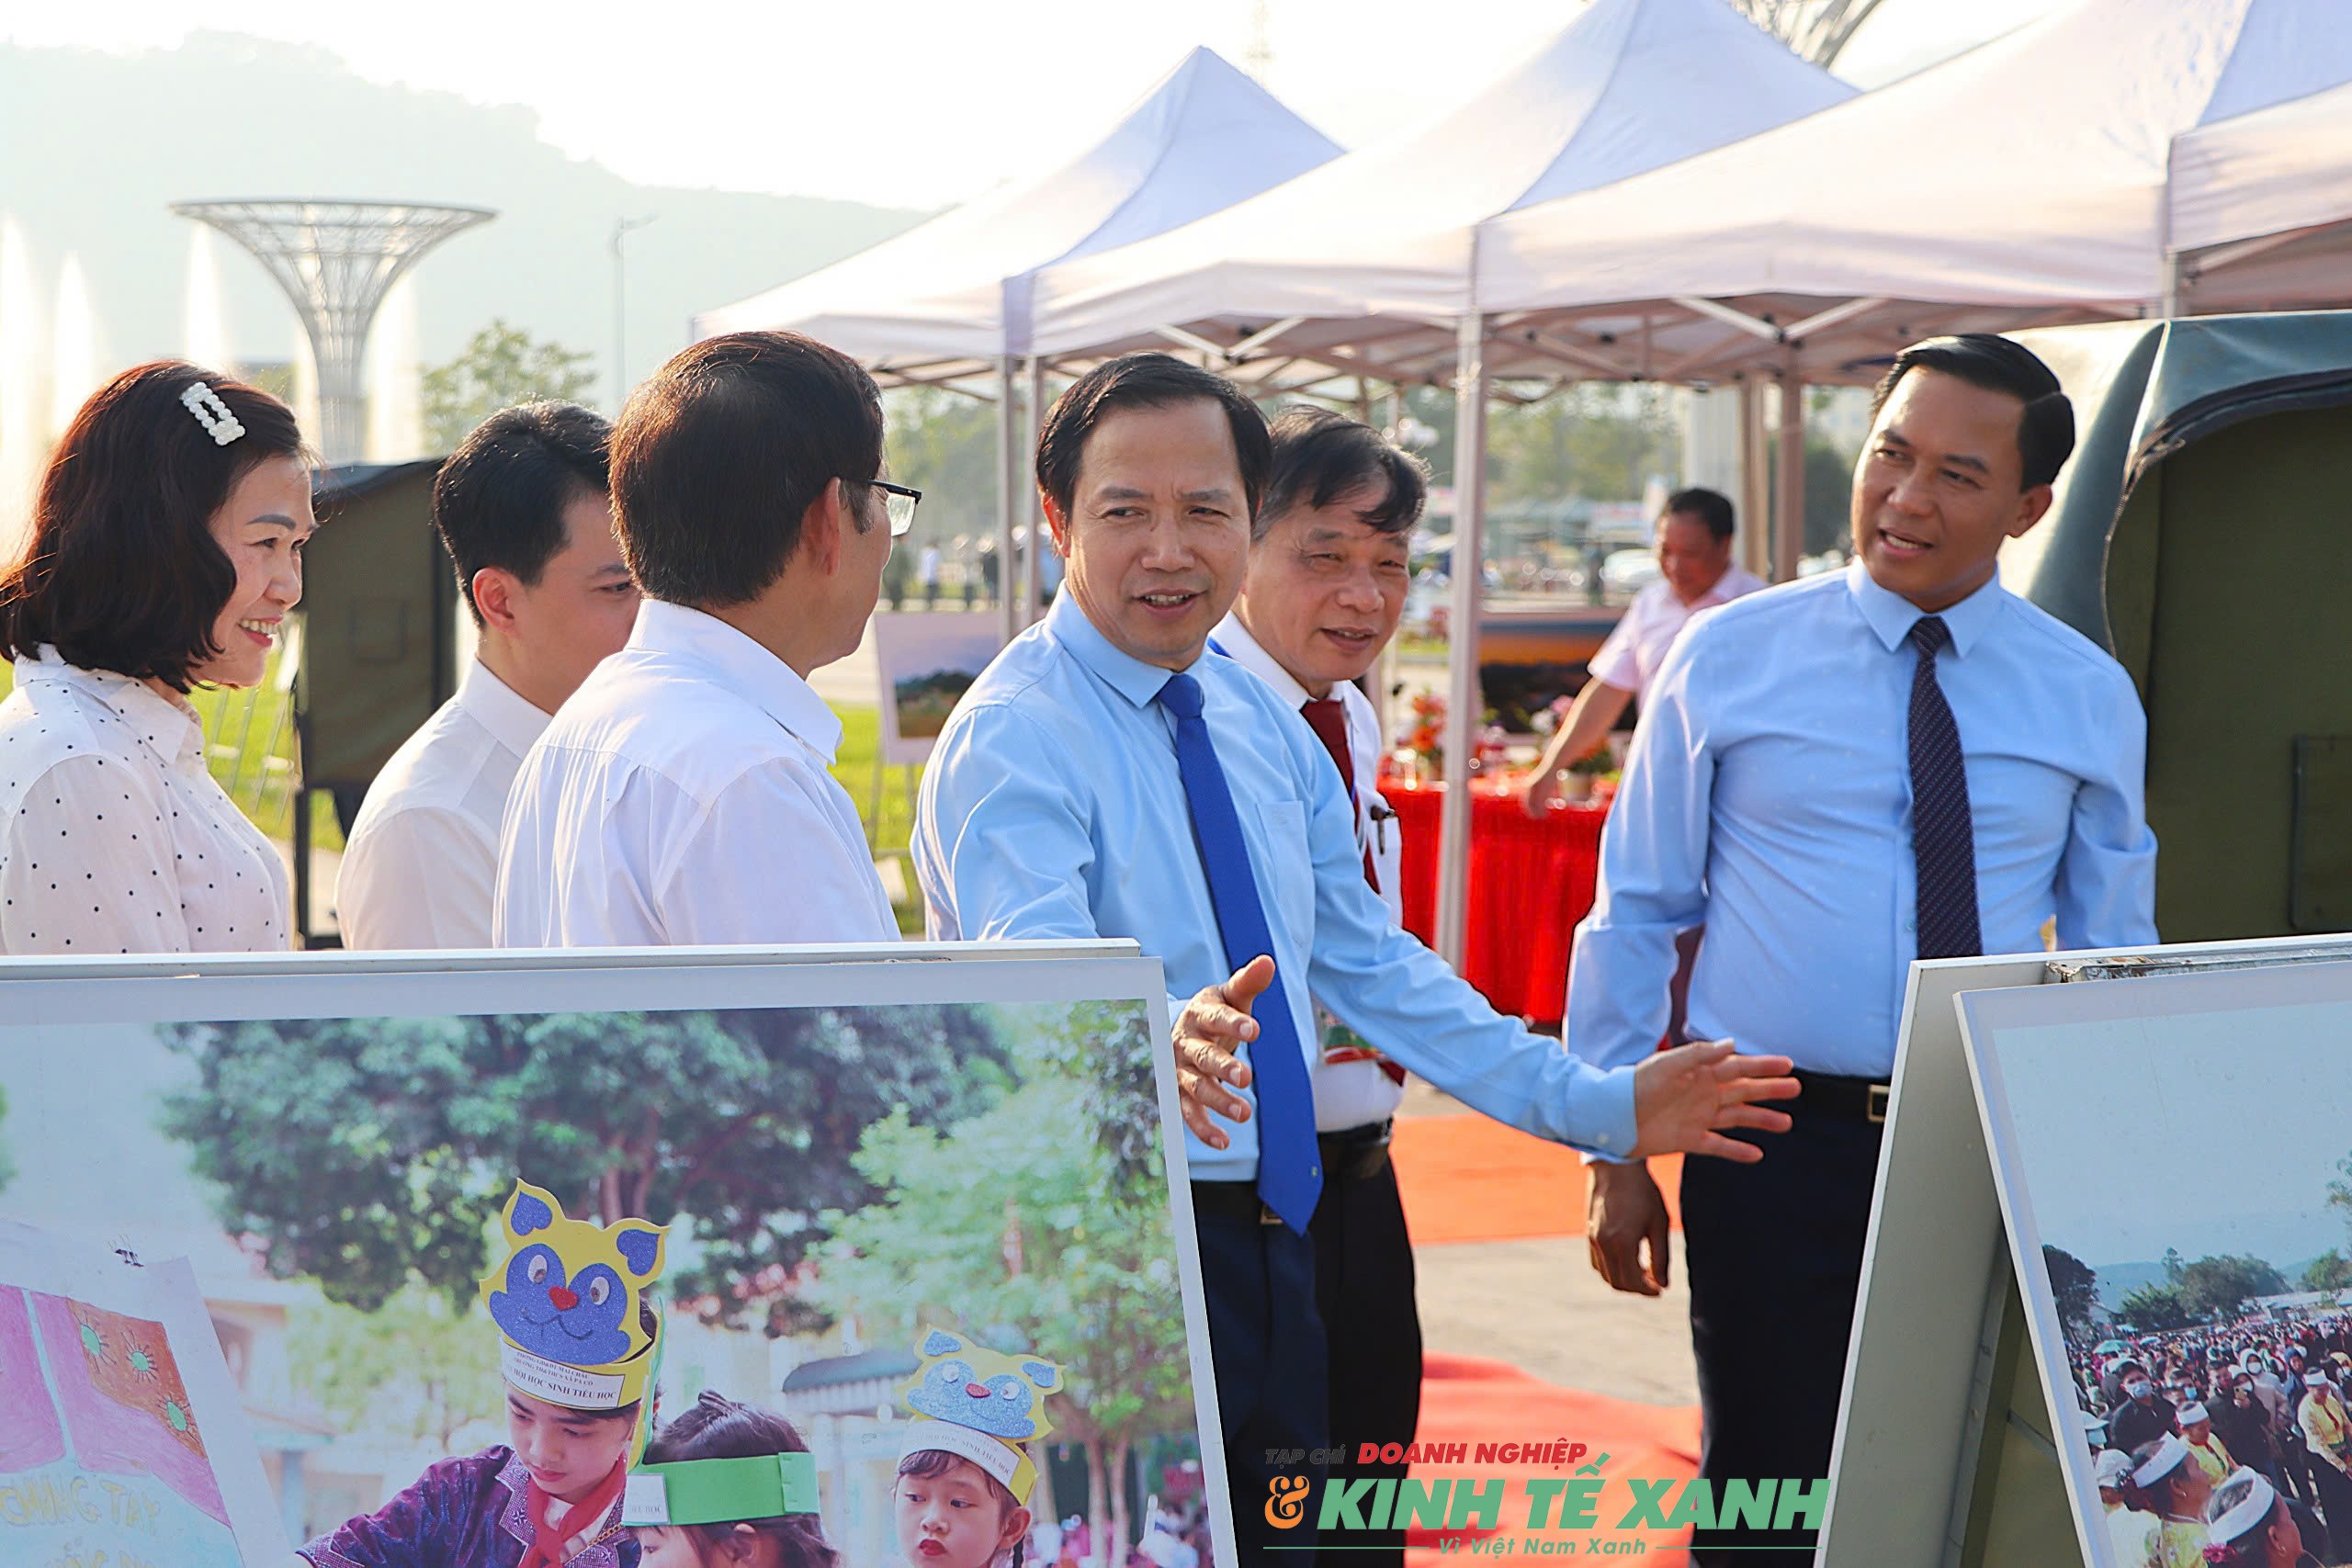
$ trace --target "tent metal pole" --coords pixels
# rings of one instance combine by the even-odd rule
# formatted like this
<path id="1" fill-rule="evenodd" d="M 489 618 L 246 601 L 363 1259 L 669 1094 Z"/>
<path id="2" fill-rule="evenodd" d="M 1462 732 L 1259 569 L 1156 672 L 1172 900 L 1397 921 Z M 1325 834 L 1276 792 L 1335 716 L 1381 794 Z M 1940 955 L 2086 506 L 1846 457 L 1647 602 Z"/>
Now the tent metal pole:
<path id="1" fill-rule="evenodd" d="M 1009 642 L 1017 630 L 1013 601 L 1015 562 L 1012 538 L 1018 484 L 1014 362 L 1010 355 L 999 359 L 997 394 L 999 513 L 997 534 L 998 573 L 997 611 L 1001 641 Z"/>
<path id="2" fill-rule="evenodd" d="M 1741 375 L 1738 387 L 1741 558 L 1745 568 L 1758 577 L 1769 577 L 1771 564 L 1769 527 L 1769 490 L 1765 455 L 1761 388 L 1753 372 Z"/>
<path id="3" fill-rule="evenodd" d="M 1456 504 L 1452 557 L 1448 700 L 1443 736 L 1444 794 L 1441 814 L 1440 863 L 1436 928 L 1436 952 L 1459 971 L 1465 953 L 1472 803 L 1469 787 L 1474 739 L 1483 728 L 1479 667 L 1479 622 L 1483 595 L 1483 544 L 1487 379 L 1484 357 L 1485 317 L 1475 313 L 1464 316 L 1459 328 L 1453 461 Z"/>
<path id="4" fill-rule="evenodd" d="M 1791 365 L 1780 376 L 1779 462 L 1775 486 L 1777 496 L 1772 581 L 1787 581 L 1795 579 L 1804 539 L 1805 502 L 1804 450 L 1805 446 L 1805 386 L 1802 372 Z"/>
<path id="5" fill-rule="evenodd" d="M 1045 551 L 1051 547 L 1034 484 L 1023 482 L 1026 461 L 1035 451 L 1043 417 L 1044 361 L 1035 355 L 1027 360 L 1023 404 L 1024 440 L 1015 457 L 1014 494 L 1022 498 L 1021 513 L 1028 528 L 1032 547 L 1024 561 L 1022 603 L 1022 626 L 1026 626 L 1038 620 L 1042 603 L 1042 562 Z"/>

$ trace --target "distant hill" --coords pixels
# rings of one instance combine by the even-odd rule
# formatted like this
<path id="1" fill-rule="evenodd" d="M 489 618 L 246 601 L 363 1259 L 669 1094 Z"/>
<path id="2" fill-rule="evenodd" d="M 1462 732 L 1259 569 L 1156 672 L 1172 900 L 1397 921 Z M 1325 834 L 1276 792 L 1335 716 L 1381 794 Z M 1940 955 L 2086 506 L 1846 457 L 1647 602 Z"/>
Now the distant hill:
<path id="1" fill-rule="evenodd" d="M 638 186 L 540 141 L 533 111 L 368 82 L 321 49 L 205 31 L 176 51 L 108 54 L 88 50 L 0 47 L 0 206 L 27 230 L 44 291 L 53 289 L 63 254 L 76 251 L 86 272 L 107 359 L 120 364 L 180 349 L 190 224 L 167 211 L 172 201 L 244 197 L 317 197 L 450 202 L 498 209 L 498 221 L 447 242 L 417 272 L 424 359 L 446 360 L 493 316 L 594 355 L 603 397 L 613 348 L 613 271 L 608 243 L 616 217 L 659 216 L 627 238 L 629 372 L 634 380 L 685 343 L 690 314 L 756 292 L 863 248 L 917 221 L 922 214 L 831 200 Z M 240 359 L 284 360 L 296 340 L 292 316 L 256 264 L 223 243 L 221 265 Z M 778 145 L 773 167 L 779 189 L 824 153 L 821 147 Z"/>

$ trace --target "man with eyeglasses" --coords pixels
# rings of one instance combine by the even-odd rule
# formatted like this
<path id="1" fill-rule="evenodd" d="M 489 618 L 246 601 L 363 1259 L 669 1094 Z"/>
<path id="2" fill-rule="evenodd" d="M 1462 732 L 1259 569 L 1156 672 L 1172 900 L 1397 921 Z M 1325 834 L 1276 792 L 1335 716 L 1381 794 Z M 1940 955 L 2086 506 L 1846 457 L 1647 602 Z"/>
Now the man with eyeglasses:
<path id="1" fill-rule="evenodd" d="M 634 394 L 612 434 L 611 473 L 616 534 L 644 597 L 627 647 L 604 661 L 560 709 L 525 759 L 508 801 L 502 837 L 494 935 L 501 947 L 886 942 L 899 934 L 852 798 L 831 776 L 842 726 L 807 682 L 812 671 L 854 653 L 876 603 L 892 541 L 910 527 L 920 493 L 883 478 L 883 419 L 875 382 L 848 356 L 797 333 L 742 333 L 708 339 L 678 354 Z"/>

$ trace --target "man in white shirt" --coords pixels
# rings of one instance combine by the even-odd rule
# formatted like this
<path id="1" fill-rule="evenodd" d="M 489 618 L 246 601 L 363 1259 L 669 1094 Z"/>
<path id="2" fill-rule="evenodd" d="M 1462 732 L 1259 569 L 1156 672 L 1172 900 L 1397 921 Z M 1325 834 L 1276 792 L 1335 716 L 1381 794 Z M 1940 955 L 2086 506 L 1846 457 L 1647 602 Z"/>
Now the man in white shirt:
<path id="1" fill-rule="evenodd" d="M 707 339 L 678 354 L 637 391 L 612 435 L 616 529 L 644 598 L 626 647 L 602 663 L 560 710 L 526 758 L 508 801 L 501 848 L 494 938 L 502 947 L 827 943 L 896 941 L 899 930 L 850 796 L 831 775 L 842 727 L 806 677 L 854 651 L 876 602 L 892 540 L 910 525 L 918 493 L 883 479 L 883 419 L 875 382 L 848 356 L 797 333 L 741 333 Z"/>
<path id="2" fill-rule="evenodd" d="M 1542 817 L 1557 793 L 1560 770 L 1597 751 L 1634 698 L 1642 694 L 1690 618 L 1701 610 L 1724 604 L 1766 586 L 1762 581 L 1731 561 L 1736 513 L 1728 498 L 1712 490 L 1693 488 L 1670 494 L 1656 525 L 1655 549 L 1662 576 L 1639 592 L 1589 665 L 1589 678 L 1528 780 L 1523 800 L 1531 815 Z"/>
<path id="3" fill-rule="evenodd" d="M 1401 925 L 1401 840 L 1375 784 L 1381 743 L 1376 712 L 1355 681 L 1368 673 L 1397 627 L 1408 582 L 1408 540 L 1425 504 L 1427 479 L 1419 464 L 1365 425 L 1326 410 L 1292 409 L 1272 423 L 1272 458 L 1239 596 L 1209 644 L 1266 682 L 1313 730 L 1348 789 L 1367 879 Z M 1387 1148 L 1405 1073 L 1319 1006 L 1309 1065 L 1324 1190 L 1308 1229 L 1315 1249 L 1317 1305 L 1326 1330 L 1329 1432 L 1350 1446 L 1410 1444 L 1417 1427 L 1422 1365 L 1412 1248 Z M 1403 1562 L 1402 1529 L 1350 1535 L 1351 1563 Z M 1403 1478 L 1406 1465 L 1335 1465 L 1330 1482 Z"/>
<path id="4" fill-rule="evenodd" d="M 345 947 L 356 950 L 488 948 L 500 829 L 508 791 L 525 755 L 555 710 L 628 636 L 639 599 L 614 535 L 608 492 L 608 422 L 575 403 L 538 402 L 500 411 L 475 429 L 444 465 L 434 487 L 433 516 L 478 629 L 477 652 L 458 692 L 394 753 L 370 787 L 353 826 L 337 881 L 336 908 Z"/>

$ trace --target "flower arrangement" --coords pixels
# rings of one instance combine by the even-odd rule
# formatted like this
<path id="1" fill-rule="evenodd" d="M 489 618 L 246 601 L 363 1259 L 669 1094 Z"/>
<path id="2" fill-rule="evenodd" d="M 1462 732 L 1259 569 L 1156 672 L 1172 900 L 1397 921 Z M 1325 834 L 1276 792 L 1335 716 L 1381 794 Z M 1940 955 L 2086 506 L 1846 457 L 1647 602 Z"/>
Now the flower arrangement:
<path id="1" fill-rule="evenodd" d="M 1405 723 L 1397 738 L 1398 750 L 1410 753 L 1415 765 L 1429 772 L 1442 769 L 1442 735 L 1446 716 L 1446 700 L 1434 693 L 1425 692 L 1411 696 Z"/>

